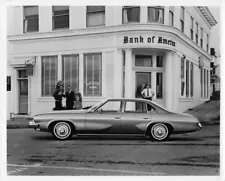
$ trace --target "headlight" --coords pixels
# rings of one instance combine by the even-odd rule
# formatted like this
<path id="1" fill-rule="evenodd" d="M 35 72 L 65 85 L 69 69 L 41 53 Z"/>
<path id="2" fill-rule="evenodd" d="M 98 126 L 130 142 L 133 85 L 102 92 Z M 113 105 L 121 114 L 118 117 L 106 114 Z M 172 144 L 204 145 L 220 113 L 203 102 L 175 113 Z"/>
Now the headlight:
<path id="1" fill-rule="evenodd" d="M 200 122 L 199 121 L 198 125 L 201 129 L 202 127 L 202 126 Z"/>

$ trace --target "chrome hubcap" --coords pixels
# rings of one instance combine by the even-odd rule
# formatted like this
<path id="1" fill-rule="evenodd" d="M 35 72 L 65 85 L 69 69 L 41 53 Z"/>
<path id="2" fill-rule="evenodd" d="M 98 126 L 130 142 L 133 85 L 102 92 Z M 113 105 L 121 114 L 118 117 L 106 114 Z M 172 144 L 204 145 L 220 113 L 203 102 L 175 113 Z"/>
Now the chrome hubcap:
<path id="1" fill-rule="evenodd" d="M 71 132 L 71 130 L 70 126 L 66 123 L 58 123 L 55 127 L 54 131 L 56 136 L 56 137 L 61 138 L 59 139 L 65 138 L 69 136 Z"/>
<path id="2" fill-rule="evenodd" d="M 152 135 L 155 139 L 160 140 L 161 140 L 167 137 L 168 134 L 168 130 L 166 126 L 162 124 L 157 124 L 153 126 L 152 131 Z"/>

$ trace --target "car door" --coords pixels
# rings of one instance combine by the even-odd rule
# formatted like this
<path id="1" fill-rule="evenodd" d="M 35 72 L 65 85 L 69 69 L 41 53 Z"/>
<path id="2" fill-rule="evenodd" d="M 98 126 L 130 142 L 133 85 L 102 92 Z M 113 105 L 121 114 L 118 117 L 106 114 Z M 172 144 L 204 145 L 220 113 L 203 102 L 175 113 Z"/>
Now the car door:
<path id="1" fill-rule="evenodd" d="M 144 134 L 145 132 L 145 126 L 150 122 L 151 118 L 151 114 L 148 113 L 146 103 L 142 101 L 125 101 L 124 106 L 124 110 L 122 114 L 121 121 L 121 132 L 124 134 Z"/>
<path id="2" fill-rule="evenodd" d="M 94 112 L 90 112 L 86 114 L 86 133 L 89 134 L 119 134 L 121 129 L 121 115 L 122 101 L 118 100 L 110 100 L 99 106 Z"/>

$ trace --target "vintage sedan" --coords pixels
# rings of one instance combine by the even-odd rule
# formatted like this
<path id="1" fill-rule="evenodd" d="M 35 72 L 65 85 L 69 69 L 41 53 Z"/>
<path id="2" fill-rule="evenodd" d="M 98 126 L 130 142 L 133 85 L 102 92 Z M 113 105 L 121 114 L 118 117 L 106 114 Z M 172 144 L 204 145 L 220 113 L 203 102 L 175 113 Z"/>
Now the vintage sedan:
<path id="1" fill-rule="evenodd" d="M 80 135 L 130 135 L 143 136 L 147 137 L 151 140 L 162 141 L 167 139 L 172 134 L 192 132 L 200 130 L 202 126 L 196 117 L 188 114 L 180 113 L 174 113 L 169 111 L 157 104 L 151 101 L 143 99 L 128 99 L 122 98 L 120 99 L 106 99 L 98 104 L 87 109 L 79 110 L 68 110 L 56 111 L 35 115 L 32 121 L 29 122 L 30 127 L 32 127 L 36 130 L 50 132 L 56 139 L 63 140 L 69 139 L 73 135 L 79 136 Z"/>

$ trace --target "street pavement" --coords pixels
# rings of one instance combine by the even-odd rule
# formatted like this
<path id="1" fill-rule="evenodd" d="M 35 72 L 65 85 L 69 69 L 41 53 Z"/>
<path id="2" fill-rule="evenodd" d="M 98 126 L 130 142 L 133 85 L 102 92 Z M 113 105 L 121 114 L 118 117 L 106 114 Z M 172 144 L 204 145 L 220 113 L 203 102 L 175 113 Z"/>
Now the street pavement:
<path id="1" fill-rule="evenodd" d="M 219 124 L 213 125 L 205 125 L 200 131 L 186 134 L 172 135 L 168 141 L 160 142 L 153 142 L 149 141 L 145 138 L 117 137 L 91 137 L 85 136 L 78 138 L 74 137 L 70 140 L 64 141 L 54 140 L 51 134 L 35 131 L 32 129 L 7 129 L 7 172 L 8 176 L 21 175 L 48 175 L 52 176 L 57 175 L 72 176 L 105 175 L 109 176 L 114 175 L 127 175 L 131 176 L 138 175 L 166 176 L 189 175 L 203 175 L 218 176 L 220 167 L 220 155 L 219 151 L 220 145 L 220 141 Z"/>

